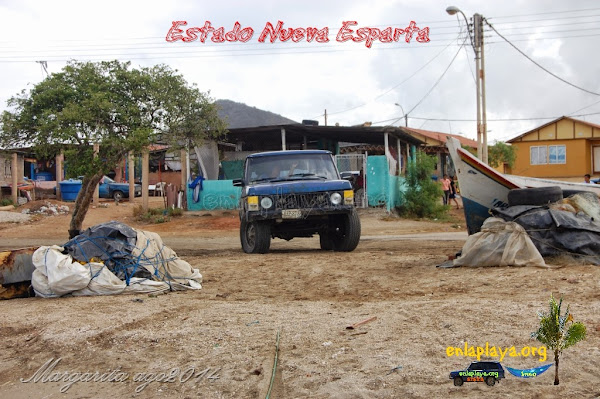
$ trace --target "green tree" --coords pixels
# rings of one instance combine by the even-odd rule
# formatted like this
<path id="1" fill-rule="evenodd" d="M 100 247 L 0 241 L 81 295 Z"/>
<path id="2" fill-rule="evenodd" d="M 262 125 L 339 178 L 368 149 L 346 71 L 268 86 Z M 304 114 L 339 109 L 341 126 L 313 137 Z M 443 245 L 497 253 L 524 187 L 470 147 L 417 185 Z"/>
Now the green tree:
<path id="1" fill-rule="evenodd" d="M 38 156 L 50 158 L 64 150 L 69 177 L 83 176 L 82 186 L 75 203 L 70 224 L 70 235 L 76 234 L 81 228 L 97 185 L 103 176 L 117 165 L 131 151 L 138 154 L 149 144 L 161 141 L 177 148 L 181 148 L 199 144 L 205 139 L 219 136 L 225 131 L 225 123 L 218 118 L 216 106 L 208 96 L 186 82 L 183 77 L 165 65 L 136 69 L 130 68 L 130 63 L 115 61 L 97 63 L 72 61 L 59 72 L 51 75 L 28 91 L 24 91 L 8 100 L 9 111 L 3 111 L 0 129 L 0 145 L 9 148 L 32 146 Z M 93 144 L 99 144 L 99 153 L 94 157 Z"/>
<path id="2" fill-rule="evenodd" d="M 435 156 L 430 156 L 421 151 L 417 151 L 415 162 L 409 161 L 407 168 L 405 180 L 405 191 L 401 193 L 402 205 L 399 207 L 400 213 L 406 216 L 425 217 L 438 217 L 444 214 L 447 208 L 439 202 L 443 194 L 440 186 L 431 178 L 437 162 Z"/>
<path id="3" fill-rule="evenodd" d="M 540 326 L 538 330 L 532 333 L 532 338 L 536 339 L 544 344 L 554 352 L 555 366 L 555 374 L 554 385 L 559 385 L 559 379 L 558 375 L 559 367 L 559 356 L 563 350 L 571 346 L 584 339 L 586 335 L 586 327 L 580 322 L 573 322 L 573 318 L 569 311 L 569 305 L 564 314 L 561 314 L 562 299 L 557 303 L 556 299 L 551 295 L 549 306 L 549 312 L 539 312 L 538 315 L 540 319 Z"/>
<path id="4" fill-rule="evenodd" d="M 508 164 L 511 169 L 514 165 L 516 158 L 516 148 L 503 142 L 498 141 L 493 145 L 488 147 L 488 161 L 489 165 L 495 168 L 499 166 L 504 163 Z"/>

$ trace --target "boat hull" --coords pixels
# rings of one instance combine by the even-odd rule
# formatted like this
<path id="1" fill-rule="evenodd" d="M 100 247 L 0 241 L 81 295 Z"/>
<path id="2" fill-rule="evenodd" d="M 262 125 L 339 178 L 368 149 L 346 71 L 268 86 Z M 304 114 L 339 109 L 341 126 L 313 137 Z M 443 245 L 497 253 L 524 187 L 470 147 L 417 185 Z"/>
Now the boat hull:
<path id="1" fill-rule="evenodd" d="M 600 196 L 600 185 L 594 184 L 573 183 L 546 179 L 542 179 L 502 174 L 482 162 L 469 152 L 461 147 L 460 143 L 456 138 L 448 137 L 447 145 L 457 176 L 461 197 L 463 201 L 465 217 L 469 235 L 479 232 L 484 220 L 490 216 L 489 212 L 492 207 L 508 207 L 508 194 L 511 189 L 541 187 L 558 186 L 565 190 L 588 191 Z"/>

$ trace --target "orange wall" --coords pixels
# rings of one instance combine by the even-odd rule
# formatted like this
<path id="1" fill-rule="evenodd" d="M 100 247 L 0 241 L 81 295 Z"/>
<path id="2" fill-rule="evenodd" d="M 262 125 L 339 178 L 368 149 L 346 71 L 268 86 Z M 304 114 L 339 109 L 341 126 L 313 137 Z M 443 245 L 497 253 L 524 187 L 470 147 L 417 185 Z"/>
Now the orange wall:
<path id="1" fill-rule="evenodd" d="M 517 150 L 517 156 L 514 168 L 512 170 L 512 174 L 532 177 L 549 178 L 562 178 L 579 177 L 583 178 L 583 174 L 591 173 L 591 146 L 589 141 L 585 139 L 574 139 L 564 140 L 549 139 L 551 140 L 531 141 L 520 141 L 511 143 Z M 547 146 L 550 145 L 566 145 L 566 164 L 554 164 L 530 165 L 530 147 L 535 146 Z M 540 131 L 540 137 L 545 133 L 549 135 L 549 132 L 544 132 Z M 551 125 L 553 130 L 555 125 Z"/>

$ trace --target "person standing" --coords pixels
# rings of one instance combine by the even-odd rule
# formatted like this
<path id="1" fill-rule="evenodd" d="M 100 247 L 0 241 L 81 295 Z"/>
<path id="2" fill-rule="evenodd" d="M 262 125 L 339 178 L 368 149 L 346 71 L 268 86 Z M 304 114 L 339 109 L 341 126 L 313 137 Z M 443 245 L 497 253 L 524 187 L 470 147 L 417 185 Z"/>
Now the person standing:
<path id="1" fill-rule="evenodd" d="M 459 203 L 458 202 L 456 198 L 457 192 L 455 181 L 455 176 L 453 176 L 450 180 L 450 188 L 449 201 L 448 206 L 452 200 L 456 205 L 456 209 L 460 209 Z"/>
<path id="2" fill-rule="evenodd" d="M 442 188 L 444 193 L 443 202 L 444 205 L 448 205 L 450 193 L 450 189 L 451 181 L 448 177 L 449 176 L 445 174 L 443 175 L 442 184 Z"/>

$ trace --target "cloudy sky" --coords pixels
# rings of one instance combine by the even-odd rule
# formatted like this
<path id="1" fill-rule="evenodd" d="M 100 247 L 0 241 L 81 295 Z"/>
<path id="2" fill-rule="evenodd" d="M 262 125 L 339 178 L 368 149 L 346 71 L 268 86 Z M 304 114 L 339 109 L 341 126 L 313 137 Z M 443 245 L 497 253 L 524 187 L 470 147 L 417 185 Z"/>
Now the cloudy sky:
<path id="1" fill-rule="evenodd" d="M 474 75 L 474 52 L 466 35 L 464 18 L 445 13 L 446 6 L 458 6 L 469 19 L 476 13 L 482 14 L 496 30 L 529 57 L 567 82 L 591 92 L 586 92 L 554 78 L 518 52 L 487 26 L 485 34 L 486 101 L 490 141 L 506 140 L 562 115 L 575 116 L 579 119 L 600 123 L 600 94 L 600 71 L 600 2 L 592 0 L 535 0 L 475 1 L 469 0 L 303 1 L 264 0 L 260 1 L 71 1 L 0 1 L 0 110 L 6 109 L 6 99 L 46 77 L 40 61 L 46 61 L 48 73 L 58 72 L 68 60 L 130 60 L 135 67 L 164 63 L 181 72 L 187 80 L 217 99 L 228 99 L 280 114 L 294 120 L 315 119 L 324 124 L 324 114 L 327 109 L 327 124 L 353 125 L 369 121 L 376 125 L 404 125 L 403 110 L 408 113 L 408 126 L 476 137 L 476 93 Z M 356 37 L 358 28 L 405 29 L 413 20 L 419 29 L 429 28 L 428 43 L 417 42 L 417 32 L 407 44 L 405 34 L 396 42 L 375 41 L 369 49 L 364 41 L 337 41 L 344 21 L 357 21 L 343 37 Z M 212 27 L 231 31 L 237 23 L 251 35 L 246 42 L 236 41 L 212 42 L 210 33 L 205 43 L 199 41 L 165 40 L 174 21 L 188 21 L 184 29 L 204 26 L 208 21 Z M 280 20 L 285 28 L 304 28 L 304 33 L 297 29 L 298 41 L 258 41 L 268 22 L 275 27 Z M 310 42 L 306 36 L 309 27 L 319 31 Z"/>

